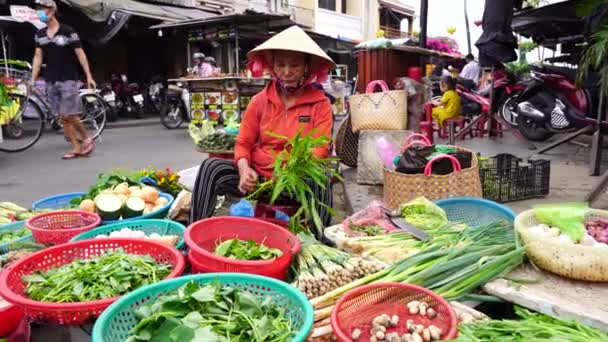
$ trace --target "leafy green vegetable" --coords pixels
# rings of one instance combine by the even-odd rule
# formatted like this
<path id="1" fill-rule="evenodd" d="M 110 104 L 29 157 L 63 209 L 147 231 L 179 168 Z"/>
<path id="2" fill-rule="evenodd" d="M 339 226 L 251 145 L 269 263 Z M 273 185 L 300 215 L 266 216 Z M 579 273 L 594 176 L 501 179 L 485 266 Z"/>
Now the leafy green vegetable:
<path id="1" fill-rule="evenodd" d="M 311 222 L 316 230 L 317 236 L 321 236 L 323 227 L 317 207 L 322 207 L 333 215 L 333 209 L 322 203 L 318 203 L 311 188 L 304 180 L 310 180 L 322 189 L 326 188 L 328 176 L 341 177 L 333 167 L 333 163 L 339 160 L 335 158 L 320 158 L 314 154 L 314 150 L 320 148 L 327 148 L 330 142 L 330 138 L 325 136 L 315 137 L 315 129 L 305 136 L 300 130 L 292 139 L 270 132 L 264 133 L 278 139 L 287 140 L 284 149 L 276 155 L 273 167 L 273 177 L 267 181 L 259 185 L 255 192 L 248 197 L 253 199 L 270 194 L 270 203 L 274 204 L 280 197 L 288 197 L 302 206 L 290 220 L 290 230 L 295 233 L 309 230 L 305 227 L 306 221 Z"/>
<path id="2" fill-rule="evenodd" d="M 542 223 L 550 226 L 559 228 L 562 233 L 570 237 L 574 242 L 578 243 L 583 237 L 586 232 L 584 222 L 586 213 L 588 209 L 588 203 L 562 203 L 560 204 L 554 204 L 538 205 L 534 207 L 534 214 L 539 223 Z"/>
<path id="3" fill-rule="evenodd" d="M 25 236 L 31 234 L 30 230 L 26 228 L 25 228 L 17 230 L 0 232 L 0 244 L 7 243 Z"/>
<path id="4" fill-rule="evenodd" d="M 238 239 L 229 239 L 217 245 L 214 252 L 217 255 L 228 258 L 243 260 L 267 260 L 280 257 L 284 254 L 280 249 L 270 248 L 263 244 L 258 244 L 253 240 L 246 241 Z"/>
<path id="5" fill-rule="evenodd" d="M 290 341 L 295 335 L 291 327 L 291 322 L 285 315 L 285 309 L 274 306 L 272 297 L 267 297 L 263 302 L 252 294 L 241 289 L 217 283 L 209 284 L 201 284 L 191 281 L 175 291 L 164 294 L 154 300 L 139 307 L 135 312 L 138 323 L 130 332 L 127 342 L 141 342 L 145 341 L 156 342 L 183 342 L 187 341 L 216 342 L 247 342 L 254 341 L 258 342 L 267 341 L 277 342 Z"/>
<path id="6" fill-rule="evenodd" d="M 401 206 L 400 211 L 403 218 L 409 223 L 421 229 L 436 229 L 445 226 L 448 222 L 447 215 L 445 211 L 429 200 L 423 197 L 419 197 Z"/>
<path id="7" fill-rule="evenodd" d="M 515 310 L 520 319 L 508 320 L 497 320 L 483 321 L 471 324 L 459 324 L 459 335 L 455 342 L 482 342 L 489 341 L 512 342 L 525 342 L 529 341 L 540 342 L 569 341 L 567 342 L 603 342 L 608 341 L 608 335 L 598 330 L 584 325 L 574 320 L 564 320 L 538 313 L 534 313 L 516 306 Z"/>
<path id="8" fill-rule="evenodd" d="M 154 283 L 163 279 L 171 272 L 171 265 L 157 264 L 154 258 L 148 255 L 138 255 L 128 254 L 120 249 L 115 251 L 107 251 L 99 256 L 88 259 L 76 259 L 72 262 L 63 266 L 45 271 L 36 271 L 30 275 L 23 276 L 22 280 L 26 283 L 25 293 L 29 298 L 40 301 L 62 303 L 89 301 L 115 297 L 124 294 L 142 286 Z"/>
<path id="9" fill-rule="evenodd" d="M 385 233 L 385 230 L 381 227 L 377 225 L 356 225 L 351 223 L 349 226 L 350 229 L 357 232 L 361 232 L 366 234 L 368 236 L 374 236 L 381 235 Z"/>
<path id="10" fill-rule="evenodd" d="M 121 183 L 128 183 L 129 186 L 139 186 L 143 185 L 139 181 L 139 177 L 137 172 L 121 170 L 116 170 L 108 174 L 99 173 L 97 182 L 90 188 L 88 193 L 81 197 L 73 198 L 70 204 L 77 207 L 83 200 L 88 199 L 94 200 L 96 196 L 105 190 L 110 189 Z"/>
<path id="11" fill-rule="evenodd" d="M 236 143 L 236 135 L 221 133 L 213 133 L 202 138 L 202 140 L 198 144 L 199 147 L 205 150 L 232 151 Z"/>

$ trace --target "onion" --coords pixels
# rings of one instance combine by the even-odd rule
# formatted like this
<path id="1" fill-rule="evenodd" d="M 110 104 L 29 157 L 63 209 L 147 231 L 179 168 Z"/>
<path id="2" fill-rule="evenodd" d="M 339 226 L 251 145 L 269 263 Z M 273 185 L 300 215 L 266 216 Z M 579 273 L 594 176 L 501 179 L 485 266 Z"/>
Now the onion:
<path id="1" fill-rule="evenodd" d="M 574 244 L 573 240 L 567 235 L 563 234 L 560 235 L 560 236 L 555 239 L 560 243 L 565 244 Z"/>
<path id="2" fill-rule="evenodd" d="M 142 194 L 141 197 L 146 203 L 155 203 L 159 197 L 159 193 L 158 192 L 155 188 L 149 186 L 145 186 L 141 191 Z"/>

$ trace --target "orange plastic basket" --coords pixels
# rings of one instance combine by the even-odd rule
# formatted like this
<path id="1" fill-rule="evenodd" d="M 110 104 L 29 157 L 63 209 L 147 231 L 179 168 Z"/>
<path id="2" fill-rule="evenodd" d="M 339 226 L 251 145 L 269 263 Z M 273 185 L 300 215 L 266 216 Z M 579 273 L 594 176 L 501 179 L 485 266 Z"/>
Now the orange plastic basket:
<path id="1" fill-rule="evenodd" d="M 442 330 L 441 340 L 457 338 L 457 317 L 453 309 L 446 300 L 429 290 L 415 285 L 396 283 L 378 283 L 358 288 L 347 293 L 338 301 L 332 313 L 331 320 L 332 329 L 338 340 L 342 342 L 350 342 L 352 333 L 356 329 L 362 331 L 358 341 L 369 341 L 372 322 L 375 317 L 385 314 L 391 316 L 396 315 L 400 318 L 397 327 L 387 329 L 387 333 L 392 332 L 397 332 L 400 336 L 408 332 L 406 326 L 406 321 L 411 320 L 416 324 L 421 324 L 427 327 L 432 324 Z M 434 319 L 424 316 L 410 314 L 407 304 L 413 301 L 425 302 L 436 311 L 437 315 Z"/>

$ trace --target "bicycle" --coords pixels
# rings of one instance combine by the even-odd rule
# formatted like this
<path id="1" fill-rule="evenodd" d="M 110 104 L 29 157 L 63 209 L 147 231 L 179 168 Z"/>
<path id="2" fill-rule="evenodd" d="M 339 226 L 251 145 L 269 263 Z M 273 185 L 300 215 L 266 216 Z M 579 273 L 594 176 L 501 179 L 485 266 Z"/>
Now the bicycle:
<path id="1" fill-rule="evenodd" d="M 13 92 L 8 93 L 11 104 L 7 107 L 0 107 L 0 116 L 3 110 L 8 112 L 8 118 L 2 129 L 4 136 L 4 141 L 0 143 L 0 151 L 10 153 L 23 151 L 32 146 L 41 138 L 46 122 L 56 131 L 62 130 L 62 126 L 58 114 L 54 112 L 46 96 L 42 91 L 28 85 L 25 91 Z M 79 92 L 83 107 L 80 119 L 92 139 L 97 139 L 105 128 L 107 114 L 110 108 L 101 95 L 99 89 L 84 89 Z M 23 77 L 23 69 L 19 72 Z M 16 69 L 11 74 L 16 75 Z M 30 76 L 31 78 L 31 67 L 29 67 Z M 0 61 L 0 70 L 1 68 L 2 61 Z"/>

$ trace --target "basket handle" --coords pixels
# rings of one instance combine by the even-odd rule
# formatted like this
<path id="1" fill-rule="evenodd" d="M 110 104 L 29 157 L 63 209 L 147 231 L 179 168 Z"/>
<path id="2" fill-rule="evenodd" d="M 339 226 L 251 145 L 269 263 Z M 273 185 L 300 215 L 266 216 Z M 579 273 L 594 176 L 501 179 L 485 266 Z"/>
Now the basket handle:
<path id="1" fill-rule="evenodd" d="M 421 140 L 416 140 L 412 141 L 403 147 L 403 152 L 414 145 L 421 145 L 425 147 L 427 147 L 429 146 L 425 141 Z"/>
<path id="2" fill-rule="evenodd" d="M 384 80 L 376 80 L 369 82 L 366 88 L 366 93 L 374 93 L 375 91 L 376 86 L 380 86 L 382 92 L 387 92 L 389 91 L 389 87 L 388 86 Z"/>
<path id="3" fill-rule="evenodd" d="M 429 161 L 425 167 L 424 171 L 424 175 L 426 176 L 430 176 L 432 171 L 432 164 L 436 161 L 443 159 L 448 159 L 452 162 L 453 172 L 460 172 L 462 169 L 461 165 L 457 158 L 447 154 L 439 154 L 434 157 Z"/>
<path id="4" fill-rule="evenodd" d="M 426 145 L 424 146 L 430 146 L 432 145 L 430 141 L 425 135 L 419 133 L 415 133 L 410 135 L 404 140 L 402 147 L 402 151 L 406 151 L 405 150 L 411 141 L 415 138 L 420 138 L 416 140 L 418 141 L 422 140 Z"/>

